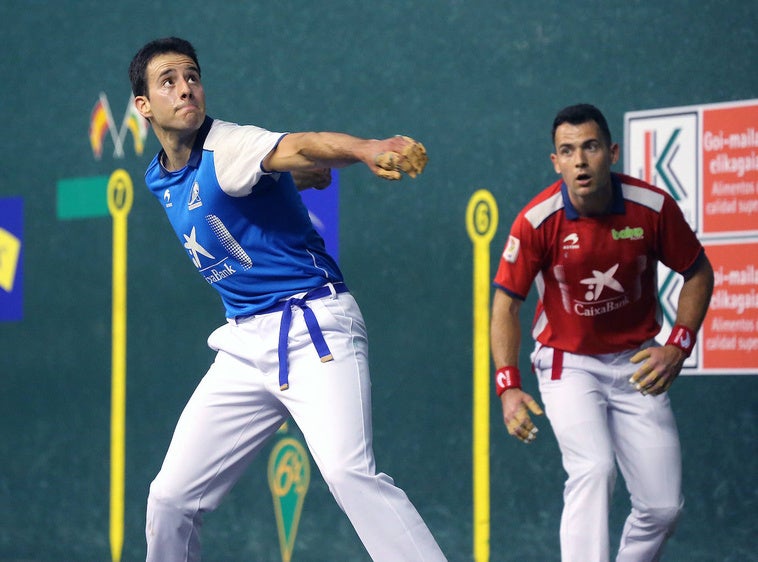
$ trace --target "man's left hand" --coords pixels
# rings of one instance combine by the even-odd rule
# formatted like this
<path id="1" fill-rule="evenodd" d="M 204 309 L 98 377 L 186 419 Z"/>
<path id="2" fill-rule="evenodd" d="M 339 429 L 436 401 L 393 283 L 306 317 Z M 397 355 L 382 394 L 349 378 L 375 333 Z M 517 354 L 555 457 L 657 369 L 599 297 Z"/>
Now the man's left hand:
<path id="1" fill-rule="evenodd" d="M 682 350 L 672 345 L 667 345 L 660 347 L 650 347 L 640 351 L 631 358 L 632 363 L 642 363 L 629 380 L 632 385 L 644 395 L 648 394 L 655 395 L 661 394 L 669 389 L 680 372 L 686 356 Z"/>

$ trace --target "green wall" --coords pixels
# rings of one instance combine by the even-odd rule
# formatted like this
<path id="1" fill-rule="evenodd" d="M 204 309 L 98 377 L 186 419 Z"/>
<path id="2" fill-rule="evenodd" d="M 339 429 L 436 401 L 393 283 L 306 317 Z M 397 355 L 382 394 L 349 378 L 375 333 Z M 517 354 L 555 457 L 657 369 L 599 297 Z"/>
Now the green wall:
<path id="1" fill-rule="evenodd" d="M 549 127 L 557 108 L 587 100 L 604 110 L 617 139 L 622 140 L 624 111 L 758 98 L 758 18 L 755 3 L 745 0 L 514 1 L 490 0 L 200 2 L 2 1 L 0 21 L 4 47 L 0 65 L 0 114 L 3 123 L 0 197 L 24 198 L 24 320 L 0 324 L 0 561 L 108 561 L 111 274 L 111 218 L 58 220 L 55 188 L 60 179 L 106 175 L 124 167 L 134 179 L 136 194 L 129 220 L 125 561 L 144 559 L 144 502 L 182 406 L 212 358 L 204 339 L 224 319 L 220 302 L 186 259 L 159 207 L 144 188 L 143 171 L 158 145 L 152 135 L 142 157 L 127 145 L 125 159 L 114 159 L 109 137 L 101 160 L 94 159 L 88 140 L 89 114 L 101 91 L 106 93 L 118 124 L 130 93 L 126 69 L 133 53 L 148 39 L 175 33 L 191 40 L 199 51 L 210 115 L 278 130 L 338 130 L 375 138 L 403 132 L 424 141 L 431 158 L 427 170 L 418 180 L 384 184 L 359 167 L 341 172 L 341 262 L 351 288 L 363 307 L 371 342 L 377 465 L 407 491 L 452 562 L 473 558 L 471 441 L 472 250 L 464 219 L 467 202 L 475 190 L 486 187 L 499 199 L 500 225 L 493 245 L 492 270 L 516 212 L 537 190 L 553 180 Z M 668 560 L 744 562 L 756 558 L 756 376 L 682 377 L 671 391 L 683 442 L 686 505 L 683 519 L 668 549 Z M 491 561 L 557 561 L 563 473 L 555 440 L 544 418 L 539 440 L 527 448 L 506 435 L 494 397 L 491 412 L 492 520 Z M 207 517 L 203 538 L 206 561 L 278 560 L 280 548 L 266 479 L 266 458 L 260 458 L 217 512 Z M 367 560 L 362 546 L 315 471 L 294 550 L 294 561 Z M 620 478 L 611 516 L 617 536 L 628 506 Z"/>

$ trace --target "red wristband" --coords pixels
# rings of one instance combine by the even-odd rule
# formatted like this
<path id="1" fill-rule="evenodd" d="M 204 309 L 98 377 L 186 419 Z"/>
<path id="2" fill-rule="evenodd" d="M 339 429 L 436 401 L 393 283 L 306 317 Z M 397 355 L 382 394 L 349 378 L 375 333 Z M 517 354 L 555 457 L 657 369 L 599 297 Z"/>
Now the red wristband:
<path id="1" fill-rule="evenodd" d="M 678 324 L 673 327 L 670 335 L 665 345 L 672 345 L 677 347 L 683 351 L 689 357 L 695 345 L 696 335 L 690 328 L 680 324 Z"/>
<path id="2" fill-rule="evenodd" d="M 497 395 L 500 396 L 507 390 L 513 388 L 521 388 L 521 379 L 518 367 L 510 366 L 504 366 L 496 370 L 495 377 L 495 383 Z"/>

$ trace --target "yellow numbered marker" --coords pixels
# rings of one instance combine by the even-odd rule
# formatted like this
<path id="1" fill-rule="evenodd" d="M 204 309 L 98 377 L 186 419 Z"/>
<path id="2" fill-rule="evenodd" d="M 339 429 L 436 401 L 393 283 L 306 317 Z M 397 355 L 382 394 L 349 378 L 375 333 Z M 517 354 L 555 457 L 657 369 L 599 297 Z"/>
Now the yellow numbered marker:
<path id="1" fill-rule="evenodd" d="M 126 361 L 127 249 L 127 218 L 133 202 L 133 185 L 130 177 L 124 169 L 117 169 L 109 178 L 107 189 L 108 209 L 113 219 L 112 280 L 112 383 L 111 406 L 111 487 L 110 510 L 110 542 L 112 561 L 117 562 L 121 560 L 124 532 L 125 446 L 126 398 Z"/>
<path id="2" fill-rule="evenodd" d="M 489 560 L 490 519 L 489 417 L 490 379 L 489 317 L 490 297 L 490 244 L 496 231 L 498 220 L 498 209 L 494 198 L 489 191 L 483 189 L 475 192 L 469 201 L 466 213 L 466 224 L 468 233 L 473 245 L 473 428 L 474 561 L 481 562 Z"/>

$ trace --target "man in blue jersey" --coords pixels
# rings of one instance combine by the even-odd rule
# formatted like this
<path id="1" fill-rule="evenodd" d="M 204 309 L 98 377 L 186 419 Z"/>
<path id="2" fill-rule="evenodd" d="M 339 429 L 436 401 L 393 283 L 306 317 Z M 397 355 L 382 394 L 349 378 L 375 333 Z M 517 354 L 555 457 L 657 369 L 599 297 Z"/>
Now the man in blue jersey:
<path id="1" fill-rule="evenodd" d="M 378 177 L 394 180 L 419 174 L 427 161 L 423 145 L 405 136 L 373 141 L 339 133 L 277 133 L 207 117 L 200 68 L 194 48 L 185 39 L 169 38 L 151 41 L 136 54 L 129 68 L 136 109 L 150 122 L 162 148 L 146 171 L 146 184 L 164 208 L 182 246 L 204 279 L 220 293 L 228 321 L 209 336 L 208 343 L 218 354 L 181 414 L 161 469 L 150 488 L 147 511 L 147 561 L 163 562 L 200 560 L 199 530 L 203 514 L 216 508 L 266 442 L 290 415 L 296 421 L 327 484 L 373 559 L 390 561 L 446 559 L 413 505 L 387 474 L 377 473 L 373 453 L 366 329 L 358 306 L 346 288 L 340 271 L 313 227 L 291 174 L 363 163 Z"/>

